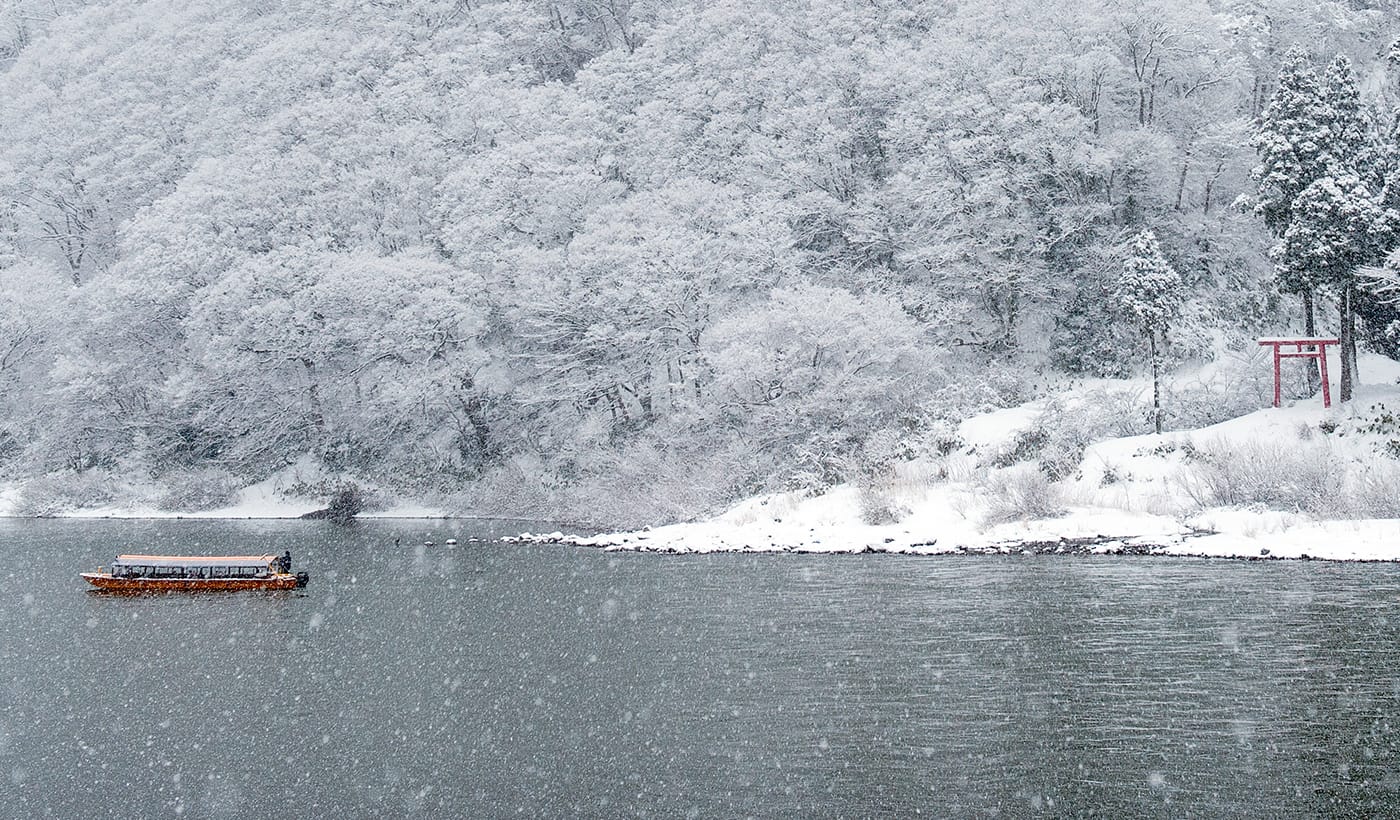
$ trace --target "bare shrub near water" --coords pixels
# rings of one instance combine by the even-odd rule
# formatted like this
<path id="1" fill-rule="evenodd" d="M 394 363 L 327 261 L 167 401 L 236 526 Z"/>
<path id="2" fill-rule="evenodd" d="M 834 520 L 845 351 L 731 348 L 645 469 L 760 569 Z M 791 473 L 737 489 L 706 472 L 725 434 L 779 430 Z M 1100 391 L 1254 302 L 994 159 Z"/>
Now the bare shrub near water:
<path id="1" fill-rule="evenodd" d="M 1380 519 L 1400 518 L 1400 467 L 1390 463 L 1379 463 L 1353 472 L 1349 477 L 1347 495 L 1347 505 L 1353 517 Z"/>
<path id="2" fill-rule="evenodd" d="M 864 524 L 875 526 L 894 524 L 901 520 L 911 512 L 910 508 L 902 503 L 888 487 L 862 481 L 857 484 L 857 495 L 861 519 Z"/>
<path id="3" fill-rule="evenodd" d="M 900 478 L 900 468 L 912 455 L 909 443 L 895 431 L 878 431 L 867 439 L 857 454 L 854 479 L 861 519 L 867 525 L 886 525 L 896 523 L 911 512 L 910 508 L 899 499 L 906 482 Z"/>
<path id="4" fill-rule="evenodd" d="M 984 487 L 990 504 L 983 523 L 991 525 L 1010 522 L 1061 517 L 1066 513 L 1063 495 L 1059 487 L 1038 469 L 1019 468 L 1000 471 L 994 474 Z"/>
<path id="5" fill-rule="evenodd" d="M 737 495 L 730 486 L 742 472 L 742 458 L 736 453 L 725 450 L 704 454 L 688 453 L 676 454 L 646 442 L 630 447 L 610 464 L 606 472 L 596 478 L 597 488 L 578 491 L 569 496 L 567 510 L 573 520 L 616 522 L 626 526 L 657 525 L 718 512 L 724 500 Z"/>
<path id="6" fill-rule="evenodd" d="M 77 510 L 93 508 L 112 503 L 116 499 L 111 476 L 92 470 L 81 472 L 68 472 L 54 473 L 36 478 L 25 485 L 16 502 L 15 513 L 20 516 L 31 517 L 50 517 Z"/>
<path id="7" fill-rule="evenodd" d="M 1201 507 L 1258 505 L 1270 509 L 1305 513 L 1318 518 L 1400 518 L 1400 467 L 1383 463 L 1361 463 L 1344 459 L 1325 441 L 1262 442 L 1252 441 L 1237 443 L 1218 441 L 1198 446 L 1198 457 L 1182 475 L 1183 491 Z"/>
<path id="8" fill-rule="evenodd" d="M 505 461 L 459 494 L 445 494 L 436 501 L 446 509 L 457 514 L 475 514 L 488 516 L 550 519 L 559 516 L 554 497 L 558 489 L 550 483 L 551 474 L 537 457 L 521 455 Z"/>

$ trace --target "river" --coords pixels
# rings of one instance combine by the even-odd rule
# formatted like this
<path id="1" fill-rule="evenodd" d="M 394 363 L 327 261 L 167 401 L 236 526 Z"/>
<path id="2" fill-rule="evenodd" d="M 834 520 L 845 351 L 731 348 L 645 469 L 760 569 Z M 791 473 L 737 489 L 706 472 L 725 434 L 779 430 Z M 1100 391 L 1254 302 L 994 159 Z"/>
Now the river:
<path id="1" fill-rule="evenodd" d="M 1400 566 L 1097 557 L 907 557 L 880 555 L 641 555 L 556 546 L 466 542 L 510 532 L 519 525 L 439 521 L 365 522 L 346 529 L 321 522 L 0 521 L 0 817 L 914 817 L 1286 817 L 1400 815 Z M 300 592 L 131 597 L 90 592 L 77 576 L 119 552 L 283 552 L 312 577 Z"/>

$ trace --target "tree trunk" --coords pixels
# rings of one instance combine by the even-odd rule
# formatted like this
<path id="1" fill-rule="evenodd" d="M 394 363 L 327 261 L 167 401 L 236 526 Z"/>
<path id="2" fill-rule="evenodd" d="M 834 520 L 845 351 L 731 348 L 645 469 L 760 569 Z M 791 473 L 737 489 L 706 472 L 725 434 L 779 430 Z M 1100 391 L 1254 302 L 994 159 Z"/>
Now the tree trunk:
<path id="1" fill-rule="evenodd" d="M 1339 385 L 1339 401 L 1344 403 L 1350 401 L 1353 395 L 1353 387 L 1356 377 L 1356 351 L 1352 291 L 1354 286 L 1349 282 L 1343 286 L 1339 301 L 1340 322 L 1339 345 L 1340 368 Z"/>
<path id="2" fill-rule="evenodd" d="M 475 390 L 474 379 L 471 374 L 465 374 L 461 377 L 458 400 L 469 429 L 463 429 L 459 423 L 458 450 L 465 464 L 470 464 L 474 455 L 478 468 L 490 459 L 493 454 L 492 432 L 485 416 L 485 404 L 481 397 Z"/>
<path id="3" fill-rule="evenodd" d="M 1189 153 L 1183 159 L 1177 184 L 1174 209 L 1178 212 L 1183 212 L 1184 191 L 1188 173 L 1190 156 Z"/>
<path id="4" fill-rule="evenodd" d="M 1204 190 L 1203 213 L 1209 214 L 1212 206 L 1212 194 L 1215 183 L 1219 178 L 1223 170 L 1225 164 L 1222 160 L 1217 165 L 1212 175 L 1206 182 Z"/>
<path id="5" fill-rule="evenodd" d="M 323 440 L 326 429 L 325 416 L 321 399 L 319 393 L 319 387 L 315 364 L 309 357 L 299 357 L 299 362 L 303 364 L 308 382 L 306 393 L 309 404 L 309 418 L 319 438 Z M 322 440 L 315 442 L 319 450 Z"/>
<path id="6" fill-rule="evenodd" d="M 1155 432 L 1160 435 L 1163 430 L 1163 415 L 1161 407 L 1160 390 L 1160 360 L 1155 332 L 1149 332 L 1153 385 L 1153 415 Z"/>
<path id="7" fill-rule="evenodd" d="M 1305 336 L 1311 338 L 1317 338 L 1315 318 L 1314 294 L 1309 288 L 1302 292 L 1301 297 L 1303 302 L 1305 323 Z M 1306 370 L 1307 376 L 1308 392 L 1310 396 L 1318 390 L 1320 382 L 1320 375 L 1321 362 L 1316 362 Z"/>

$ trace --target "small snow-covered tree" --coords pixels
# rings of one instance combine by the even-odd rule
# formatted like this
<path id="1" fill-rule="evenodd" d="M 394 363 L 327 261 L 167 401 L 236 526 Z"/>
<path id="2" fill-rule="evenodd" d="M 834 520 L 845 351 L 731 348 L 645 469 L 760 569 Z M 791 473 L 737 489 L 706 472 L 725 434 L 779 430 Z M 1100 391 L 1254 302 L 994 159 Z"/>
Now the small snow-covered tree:
<path id="1" fill-rule="evenodd" d="M 1183 283 L 1180 276 L 1163 255 L 1158 239 L 1150 229 L 1141 231 L 1130 240 L 1125 249 L 1125 261 L 1117 282 L 1117 294 L 1123 307 L 1143 328 L 1149 343 L 1153 381 L 1153 410 L 1155 431 L 1161 434 L 1163 416 L 1160 398 L 1160 374 L 1161 356 L 1166 344 L 1166 335 L 1171 321 L 1179 312 L 1183 299 Z"/>
<path id="2" fill-rule="evenodd" d="M 907 435 L 922 422 L 923 406 L 944 382 L 946 361 L 938 348 L 928 344 L 916 322 L 892 298 L 815 285 L 775 288 L 766 299 L 736 311 L 707 328 L 701 340 L 701 352 L 713 371 L 713 390 L 726 425 L 740 429 L 758 450 L 775 456 L 775 461 L 794 464 L 809 484 L 846 480 L 843 465 L 876 434 Z"/>

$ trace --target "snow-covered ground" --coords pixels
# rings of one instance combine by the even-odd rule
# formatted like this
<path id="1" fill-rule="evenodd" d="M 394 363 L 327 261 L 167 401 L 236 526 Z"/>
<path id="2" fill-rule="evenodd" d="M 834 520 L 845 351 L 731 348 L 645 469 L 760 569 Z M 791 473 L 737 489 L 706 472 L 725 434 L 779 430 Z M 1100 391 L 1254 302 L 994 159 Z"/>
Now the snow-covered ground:
<path id="1" fill-rule="evenodd" d="M 554 535 L 541 538 L 616 549 L 676 552 L 759 551 L 939 553 L 956 552 L 1147 552 L 1174 555 L 1400 561 L 1400 519 L 1355 518 L 1354 483 L 1336 494 L 1334 514 L 1328 514 L 1326 500 L 1311 504 L 1314 513 L 1255 503 L 1222 506 L 1195 475 L 1203 456 L 1227 462 L 1238 452 L 1242 461 L 1262 452 L 1261 462 L 1282 453 L 1278 492 L 1308 497 L 1313 479 L 1323 484 L 1340 473 L 1365 483 L 1371 495 L 1400 497 L 1400 462 L 1380 451 L 1388 438 L 1364 429 L 1380 404 L 1400 411 L 1400 362 L 1364 356 L 1361 369 L 1364 382 L 1349 405 L 1324 410 L 1320 397 L 1293 402 L 1195 430 L 1103 440 L 1088 446 L 1076 474 L 1054 483 L 1037 476 L 1034 464 L 995 466 L 989 455 L 1002 452 L 1043 414 L 1044 401 L 969 418 L 959 427 L 960 448 L 939 461 L 900 465 L 893 477 L 872 489 L 843 484 L 817 496 L 793 492 L 749 499 L 710 520 L 580 538 Z M 1020 492 L 1048 493 L 1055 509 L 1045 516 L 1010 516 L 1005 510 L 1036 509 L 1036 499 L 1016 498 Z M 871 524 L 864 495 L 903 512 L 895 523 Z M 1291 458 L 1306 466 L 1318 461 L 1335 465 L 1333 471 L 1290 473 Z M 1061 394 L 1061 404 L 1072 404 L 1083 385 Z"/>
<path id="2" fill-rule="evenodd" d="M 1353 496 L 1368 492 L 1372 508 L 1400 508 L 1400 459 L 1382 452 L 1386 443 L 1400 437 L 1400 428 L 1385 434 L 1367 428 L 1382 407 L 1400 413 L 1400 363 L 1370 355 L 1362 361 L 1363 382 L 1350 405 L 1323 409 L 1319 396 L 1260 410 L 1200 429 L 1098 440 L 1085 448 L 1077 470 L 1055 483 L 1042 476 L 1035 464 L 1005 457 L 1024 433 L 1062 411 L 1070 412 L 1106 389 L 1142 390 L 1142 383 L 1101 380 L 1081 382 L 1027 404 L 968 418 L 958 428 L 957 447 L 940 459 L 902 464 L 870 486 L 841 485 L 819 495 L 797 492 L 749 498 L 713 519 L 596 536 L 524 535 L 521 540 L 549 540 L 615 549 L 674 552 L 760 551 L 937 553 L 962 552 L 1146 552 L 1174 555 L 1400 561 L 1400 519 L 1366 517 Z M 1303 486 L 1281 490 L 1308 499 L 1307 482 L 1345 473 L 1348 482 L 1334 498 L 1290 509 L 1288 503 L 1223 503 L 1199 477 L 1202 459 L 1228 462 L 1234 453 L 1243 461 L 1282 452 L 1305 467 L 1319 461 L 1334 464 L 1332 472 L 1302 472 Z M 296 492 L 324 478 L 310 463 L 300 463 L 240 492 L 232 505 L 180 514 L 145 505 L 102 506 L 62 513 L 71 517 L 192 518 L 293 518 L 324 506 L 326 500 Z M 364 517 L 438 518 L 446 513 L 420 504 L 394 502 Z M 14 515 L 21 488 L 0 487 L 0 515 Z M 1288 464 L 1267 481 L 1298 483 Z M 871 516 L 872 503 L 885 514 Z M 879 516 L 891 523 L 866 523 Z"/>

